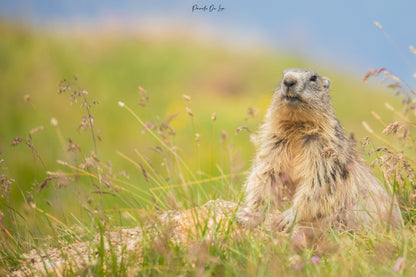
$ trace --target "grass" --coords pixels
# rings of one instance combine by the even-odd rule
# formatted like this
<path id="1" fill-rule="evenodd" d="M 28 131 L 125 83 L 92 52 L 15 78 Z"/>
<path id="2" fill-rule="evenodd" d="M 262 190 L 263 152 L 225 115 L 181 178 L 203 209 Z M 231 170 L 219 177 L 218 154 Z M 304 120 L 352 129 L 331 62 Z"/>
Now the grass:
<path id="1" fill-rule="evenodd" d="M 50 274 L 71 276 L 80 275 L 109 276 L 138 275 L 213 275 L 274 276 L 278 275 L 309 276 L 414 275 L 416 255 L 414 175 L 414 108 L 410 98 L 404 98 L 407 112 L 401 112 L 399 101 L 391 95 L 378 92 L 382 88 L 363 84 L 341 73 L 314 67 L 318 71 L 331 73 L 333 102 L 339 118 L 348 131 L 354 131 L 358 140 L 369 134 L 361 124 L 364 119 L 371 128 L 371 141 L 363 150 L 371 153 L 367 159 L 379 164 L 376 171 L 387 184 L 393 184 L 401 204 L 406 226 L 397 232 L 363 233 L 330 233 L 330 240 L 320 252 L 315 249 L 293 250 L 288 239 L 266 230 L 248 231 L 242 234 L 231 232 L 238 225 L 231 216 L 229 222 L 215 222 L 213 237 L 205 220 L 195 226 L 197 231 L 186 245 L 171 240 L 170 228 L 154 231 L 144 228 L 139 250 L 131 252 L 106 239 L 109 231 L 135 227 L 147 227 L 149 220 L 168 210 L 183 210 L 200 206 L 211 199 L 220 198 L 238 203 L 241 199 L 241 190 L 254 150 L 249 138 L 261 121 L 283 69 L 287 67 L 311 67 L 313 63 L 258 50 L 250 53 L 205 45 L 195 41 L 151 40 L 143 36 L 104 34 L 87 37 L 70 33 L 63 36 L 3 23 L 0 29 L 0 92 L 1 193 L 0 208 L 1 245 L 0 250 L 0 276 L 26 265 L 24 254 L 33 249 L 40 253 L 53 246 L 62 255 L 67 255 L 66 263 Z M 88 247 L 89 258 L 96 257 L 96 262 L 81 267 L 67 248 L 81 241 L 93 241 Z M 371 76 L 384 74 L 392 79 L 388 85 L 403 92 L 405 86 L 384 70 Z M 49 254 L 41 256 L 46 269 L 54 258 Z M 394 106 L 394 110 L 383 108 L 387 101 Z M 393 119 L 400 123 L 395 125 L 387 124 Z"/>

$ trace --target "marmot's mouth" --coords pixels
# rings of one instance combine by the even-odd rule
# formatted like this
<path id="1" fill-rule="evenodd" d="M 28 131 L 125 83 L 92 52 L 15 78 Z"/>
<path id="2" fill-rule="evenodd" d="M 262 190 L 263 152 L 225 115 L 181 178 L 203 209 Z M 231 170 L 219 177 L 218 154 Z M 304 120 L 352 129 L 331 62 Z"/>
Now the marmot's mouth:
<path id="1" fill-rule="evenodd" d="M 285 97 L 285 100 L 288 102 L 294 102 L 300 99 L 296 96 L 290 94 L 290 93 L 289 91 Z"/>

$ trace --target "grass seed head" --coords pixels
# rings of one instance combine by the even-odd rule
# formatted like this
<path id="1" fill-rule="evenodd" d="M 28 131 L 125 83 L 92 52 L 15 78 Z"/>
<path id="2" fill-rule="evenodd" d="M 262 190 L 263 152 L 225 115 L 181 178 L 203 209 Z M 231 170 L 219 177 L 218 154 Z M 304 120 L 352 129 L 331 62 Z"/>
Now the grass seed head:
<path id="1" fill-rule="evenodd" d="M 30 102 L 31 98 L 32 97 L 28 94 L 25 94 L 24 97 L 24 101 L 26 102 Z"/>
<path id="2" fill-rule="evenodd" d="M 386 102 L 385 105 L 386 108 L 392 111 L 396 111 L 395 110 L 390 104 Z"/>
<path id="3" fill-rule="evenodd" d="M 194 115 L 192 111 L 189 107 L 185 107 L 186 111 L 187 112 L 189 116 L 193 117 Z"/>
<path id="4" fill-rule="evenodd" d="M 183 94 L 182 96 L 186 101 L 190 103 L 191 101 L 191 97 L 189 95 Z"/>
<path id="5" fill-rule="evenodd" d="M 39 126 L 35 128 L 30 131 L 29 134 L 31 135 L 40 131 L 44 130 L 44 126 Z"/>
<path id="6" fill-rule="evenodd" d="M 396 121 L 392 123 L 387 126 L 383 131 L 384 134 L 390 134 L 394 135 L 397 134 L 397 133 L 402 127 L 400 123 Z"/>
<path id="7" fill-rule="evenodd" d="M 240 134 L 240 131 L 245 130 L 248 132 L 250 132 L 250 131 L 247 126 L 241 126 L 237 128 L 235 134 L 236 136 L 239 132 Z"/>
<path id="8" fill-rule="evenodd" d="M 228 136 L 227 132 L 224 130 L 222 130 L 221 133 L 222 142 L 223 144 L 226 140 Z"/>
<path id="9" fill-rule="evenodd" d="M 383 28 L 381 24 L 379 22 L 375 21 L 374 22 L 375 26 L 381 30 L 383 30 Z"/>
<path id="10" fill-rule="evenodd" d="M 53 127 L 57 127 L 58 125 L 58 120 L 56 118 L 52 117 L 50 122 Z"/>
<path id="11" fill-rule="evenodd" d="M 374 132 L 368 124 L 364 121 L 363 120 L 362 124 L 365 129 L 371 134 L 375 133 Z"/>

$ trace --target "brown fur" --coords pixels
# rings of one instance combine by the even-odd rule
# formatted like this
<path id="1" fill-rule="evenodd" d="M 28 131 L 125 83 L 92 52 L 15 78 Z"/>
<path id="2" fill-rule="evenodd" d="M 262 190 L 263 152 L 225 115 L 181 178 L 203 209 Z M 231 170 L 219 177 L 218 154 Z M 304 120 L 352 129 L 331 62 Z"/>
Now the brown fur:
<path id="1" fill-rule="evenodd" d="M 277 209 L 284 210 L 274 221 L 279 230 L 289 230 L 294 223 L 302 226 L 324 223 L 331 226 L 353 229 L 376 225 L 381 223 L 399 226 L 401 222 L 400 212 L 393 198 L 372 175 L 359 156 L 352 142 L 345 137 L 343 130 L 335 116 L 328 92 L 330 84 L 330 80 L 311 70 L 295 69 L 284 70 L 283 80 L 275 92 L 273 100 L 257 138 L 257 154 L 253 163 L 252 170 L 245 185 L 245 201 L 238 214 L 239 219 L 249 225 L 255 225 L 266 218 L 269 210 Z"/>

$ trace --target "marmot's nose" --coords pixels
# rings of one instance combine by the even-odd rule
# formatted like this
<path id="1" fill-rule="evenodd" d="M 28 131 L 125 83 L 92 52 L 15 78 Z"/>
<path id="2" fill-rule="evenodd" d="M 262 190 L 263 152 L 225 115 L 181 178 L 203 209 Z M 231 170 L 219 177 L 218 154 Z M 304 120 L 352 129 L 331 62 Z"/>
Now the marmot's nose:
<path id="1" fill-rule="evenodd" d="M 283 82 L 285 86 L 289 88 L 293 86 L 297 83 L 297 79 L 292 76 L 286 76 L 286 79 L 285 77 Z"/>

